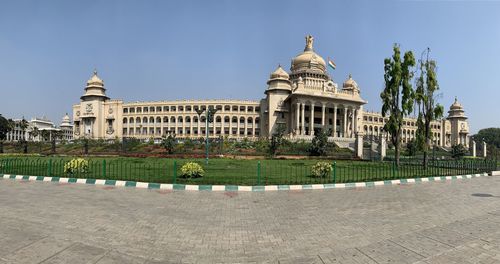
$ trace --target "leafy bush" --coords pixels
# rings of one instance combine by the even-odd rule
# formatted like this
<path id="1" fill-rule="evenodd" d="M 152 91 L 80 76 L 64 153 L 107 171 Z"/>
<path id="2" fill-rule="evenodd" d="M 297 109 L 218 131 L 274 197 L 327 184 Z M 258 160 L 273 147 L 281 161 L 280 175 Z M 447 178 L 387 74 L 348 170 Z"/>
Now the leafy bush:
<path id="1" fill-rule="evenodd" d="M 462 158 L 466 153 L 467 151 L 463 145 L 461 144 L 457 144 L 459 145 L 453 145 L 452 147 L 451 154 L 452 152 L 452 157 L 456 159 Z"/>
<path id="2" fill-rule="evenodd" d="M 82 158 L 75 158 L 65 164 L 64 167 L 64 173 L 74 174 L 75 173 L 87 173 L 89 170 L 89 162 L 86 160 Z"/>
<path id="3" fill-rule="evenodd" d="M 326 155 L 327 151 L 328 143 L 328 137 L 325 131 L 322 130 L 315 134 L 315 135 L 311 143 L 309 150 L 309 154 L 312 156 L 322 156 Z"/>
<path id="4" fill-rule="evenodd" d="M 319 177 L 324 178 L 329 176 L 330 175 L 331 175 L 333 169 L 330 163 L 326 162 L 317 162 L 316 164 L 312 166 L 312 175 L 315 177 Z"/>
<path id="5" fill-rule="evenodd" d="M 181 175 L 186 178 L 194 178 L 201 177 L 204 175 L 204 171 L 202 167 L 198 163 L 192 162 L 188 162 L 181 167 Z"/>

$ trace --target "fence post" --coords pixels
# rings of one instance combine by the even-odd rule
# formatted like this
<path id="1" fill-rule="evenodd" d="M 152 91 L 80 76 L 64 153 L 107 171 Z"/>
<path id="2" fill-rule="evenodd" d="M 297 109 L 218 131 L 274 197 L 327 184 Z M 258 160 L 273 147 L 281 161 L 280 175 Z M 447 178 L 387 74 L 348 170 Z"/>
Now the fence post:
<path id="1" fill-rule="evenodd" d="M 333 172 L 332 170 L 333 176 L 333 183 L 336 183 L 336 161 L 334 161 L 333 164 Z"/>
<path id="2" fill-rule="evenodd" d="M 260 186 L 261 184 L 261 163 L 262 162 L 258 161 L 257 168 L 257 185 Z"/>
<path id="3" fill-rule="evenodd" d="M 177 164 L 175 160 L 174 159 L 173 170 L 173 184 L 177 183 L 176 182 L 177 174 Z"/>
<path id="4" fill-rule="evenodd" d="M 50 177 L 52 173 L 52 159 L 49 159 L 48 167 L 47 176 L 48 176 Z"/>
<path id="5" fill-rule="evenodd" d="M 107 160 L 103 159 L 102 170 L 103 179 L 107 178 L 106 177 L 106 161 Z"/>

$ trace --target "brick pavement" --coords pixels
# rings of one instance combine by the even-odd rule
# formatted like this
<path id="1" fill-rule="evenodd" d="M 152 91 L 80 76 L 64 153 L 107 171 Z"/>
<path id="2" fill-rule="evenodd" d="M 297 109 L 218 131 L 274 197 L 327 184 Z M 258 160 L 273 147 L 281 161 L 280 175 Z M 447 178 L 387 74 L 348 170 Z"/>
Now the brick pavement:
<path id="1" fill-rule="evenodd" d="M 202 192 L 151 190 L 101 186 L 71 185 L 46 182 L 24 182 L 0 179 L 0 263 L 279 263 L 500 263 L 500 177 L 483 177 L 475 179 L 370 188 L 269 192 Z"/>

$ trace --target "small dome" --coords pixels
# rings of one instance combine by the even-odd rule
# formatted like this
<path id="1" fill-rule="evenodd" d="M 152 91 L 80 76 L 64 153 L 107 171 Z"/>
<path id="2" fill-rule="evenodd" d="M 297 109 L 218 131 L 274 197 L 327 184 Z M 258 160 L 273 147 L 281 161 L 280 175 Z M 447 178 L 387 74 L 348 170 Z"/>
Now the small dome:
<path id="1" fill-rule="evenodd" d="M 305 71 L 305 70 L 310 71 L 318 71 L 324 73 L 326 69 L 326 64 L 323 58 L 313 51 L 313 42 L 314 38 L 310 35 L 306 37 L 306 46 L 303 52 L 292 59 L 292 63 L 291 68 L 292 72 Z"/>
<path id="2" fill-rule="evenodd" d="M 289 74 L 279 65 L 277 69 L 272 73 L 270 75 L 270 80 L 277 79 L 283 79 L 288 80 L 289 78 Z"/>
<path id="3" fill-rule="evenodd" d="M 450 106 L 450 110 L 462 110 L 463 108 L 463 107 L 458 101 L 456 96 L 455 99 L 454 103 Z"/>
<path id="4" fill-rule="evenodd" d="M 349 76 L 347 80 L 343 83 L 343 89 L 346 90 L 354 90 L 359 91 L 359 89 L 358 85 L 354 79 L 352 79 L 352 75 L 350 73 Z"/>
<path id="5" fill-rule="evenodd" d="M 87 82 L 87 86 L 104 86 L 103 80 L 98 77 L 97 75 L 97 71 L 95 69 L 92 76 Z"/>
<path id="6" fill-rule="evenodd" d="M 67 112 L 63 118 L 63 122 L 69 122 L 70 121 L 70 117 L 69 116 Z"/>

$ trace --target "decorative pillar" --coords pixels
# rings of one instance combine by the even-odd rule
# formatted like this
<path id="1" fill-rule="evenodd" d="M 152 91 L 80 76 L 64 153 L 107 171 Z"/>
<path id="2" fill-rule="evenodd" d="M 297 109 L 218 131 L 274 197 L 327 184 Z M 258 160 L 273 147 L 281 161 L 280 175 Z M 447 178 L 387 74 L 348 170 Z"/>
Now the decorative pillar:
<path id="1" fill-rule="evenodd" d="M 246 121 L 248 121 L 246 117 L 244 119 L 244 136 L 246 137 L 247 136 L 247 132 L 248 126 L 247 127 L 248 122 Z"/>
<path id="2" fill-rule="evenodd" d="M 483 157 L 486 158 L 487 156 L 487 146 L 486 142 L 483 141 L 482 144 L 483 142 Z"/>
<path id="3" fill-rule="evenodd" d="M 305 104 L 303 103 L 301 103 L 301 109 L 302 107 L 301 112 L 302 112 L 301 115 L 301 120 L 302 118 L 301 123 L 302 121 L 301 126 L 302 130 L 301 131 L 301 135 L 305 135 Z"/>
<path id="4" fill-rule="evenodd" d="M 347 109 L 345 106 L 343 109 L 344 113 L 343 128 L 342 138 L 343 136 L 345 139 L 347 132 Z"/>
<path id="5" fill-rule="evenodd" d="M 321 126 L 322 124 L 322 130 L 325 130 L 325 107 L 326 107 L 325 103 L 322 103 L 322 121 Z"/>
<path id="6" fill-rule="evenodd" d="M 337 127 L 337 105 L 334 105 L 334 109 L 333 122 L 333 137 L 337 137 L 336 131 Z"/>
<path id="7" fill-rule="evenodd" d="M 299 134 L 300 132 L 299 124 L 300 120 L 299 117 L 300 119 L 300 103 L 296 103 L 296 121 L 295 128 L 296 134 Z"/>
<path id="8" fill-rule="evenodd" d="M 473 139 L 472 144 L 472 157 L 476 157 L 477 156 L 476 151 L 476 143 Z"/>
<path id="9" fill-rule="evenodd" d="M 255 118 L 253 118 L 252 129 L 252 136 L 255 137 Z"/>
<path id="10" fill-rule="evenodd" d="M 356 114 L 356 110 L 354 109 L 351 110 L 352 115 L 351 126 L 351 131 L 350 135 L 351 138 L 354 137 L 355 131 L 355 124 Z"/>
<path id="11" fill-rule="evenodd" d="M 380 160 L 383 161 L 386 155 L 386 146 L 387 148 L 386 140 L 386 136 L 384 134 L 386 133 L 379 133 L 379 148 Z"/>
<path id="12" fill-rule="evenodd" d="M 355 146 L 357 158 L 358 157 L 362 159 L 363 157 L 363 134 L 362 132 L 358 132 L 356 134 Z"/>
<path id="13" fill-rule="evenodd" d="M 311 112 L 310 116 L 309 129 L 310 133 L 308 133 L 312 136 L 314 136 L 314 107 L 315 107 L 314 103 L 311 103 L 311 109 L 310 113 Z"/>
<path id="14" fill-rule="evenodd" d="M 225 118 L 223 115 L 221 118 L 221 135 L 224 136 L 225 132 Z M 222 111 L 224 111 L 224 107 L 223 106 Z"/>

